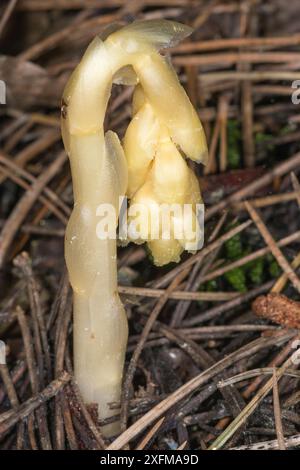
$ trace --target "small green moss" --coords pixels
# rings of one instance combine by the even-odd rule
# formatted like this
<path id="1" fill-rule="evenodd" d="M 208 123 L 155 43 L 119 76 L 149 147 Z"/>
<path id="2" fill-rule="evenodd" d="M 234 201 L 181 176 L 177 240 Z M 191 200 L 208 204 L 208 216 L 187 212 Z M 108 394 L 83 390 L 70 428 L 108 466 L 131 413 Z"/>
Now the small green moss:
<path id="1" fill-rule="evenodd" d="M 244 252 L 241 239 L 241 235 L 238 233 L 231 238 L 227 241 L 225 243 L 225 249 L 227 258 L 232 261 L 236 260 L 242 257 L 244 253 Z M 233 227 L 237 225 L 234 225 L 230 226 L 230 229 L 235 228 Z"/>
<path id="2" fill-rule="evenodd" d="M 284 126 L 280 129 L 279 134 L 281 136 L 283 136 L 289 134 L 289 133 L 294 131 L 295 129 L 289 124 L 288 124 Z"/>
<path id="3" fill-rule="evenodd" d="M 225 278 L 230 285 L 231 285 L 233 289 L 239 292 L 243 293 L 247 292 L 246 278 L 244 270 L 240 267 L 238 267 L 229 271 L 224 274 Z"/>
<path id="4" fill-rule="evenodd" d="M 253 262 L 249 268 L 249 277 L 252 282 L 256 285 L 262 284 L 264 280 L 264 267 L 265 263 L 263 258 L 259 258 Z"/>
<path id="5" fill-rule="evenodd" d="M 267 259 L 269 263 L 268 269 L 269 273 L 272 278 L 277 278 L 279 277 L 281 273 L 281 269 L 278 263 L 274 257 L 272 256 L 274 255 L 269 254 L 267 257 Z"/>
<path id="6" fill-rule="evenodd" d="M 217 281 L 214 279 L 206 282 L 204 287 L 206 288 L 204 290 L 208 292 L 214 292 L 218 290 L 218 288 Z"/>
<path id="7" fill-rule="evenodd" d="M 228 141 L 227 155 L 228 165 L 230 169 L 236 169 L 240 167 L 241 159 L 241 153 L 240 149 L 241 143 L 241 132 L 239 124 L 237 120 L 228 120 L 227 125 L 227 143 Z"/>
<path id="8" fill-rule="evenodd" d="M 260 144 L 265 144 L 265 146 L 268 151 L 272 151 L 274 149 L 274 145 L 270 142 L 274 136 L 260 132 L 257 132 L 255 135 L 255 143 L 259 145 Z"/>
<path id="9" fill-rule="evenodd" d="M 226 258 L 231 261 L 235 261 L 239 259 L 243 256 L 244 252 L 242 241 L 240 232 L 225 242 L 224 246 L 225 250 Z M 239 292 L 246 292 L 247 290 L 245 273 L 243 267 L 237 267 L 225 273 L 224 276 L 227 281 L 231 286 L 235 290 Z M 230 224 L 228 228 L 229 230 L 238 225 L 236 224 Z"/>

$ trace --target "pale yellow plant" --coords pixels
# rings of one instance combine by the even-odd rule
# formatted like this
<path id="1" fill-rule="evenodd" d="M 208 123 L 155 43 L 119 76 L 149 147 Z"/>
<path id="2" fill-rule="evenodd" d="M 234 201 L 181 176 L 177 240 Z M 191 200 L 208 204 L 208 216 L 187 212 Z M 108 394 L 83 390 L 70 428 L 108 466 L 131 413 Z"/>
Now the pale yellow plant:
<path id="1" fill-rule="evenodd" d="M 128 186 L 127 193 L 131 201 L 131 207 L 140 208 L 137 214 L 129 212 L 129 226 L 138 226 L 140 235 L 138 238 L 135 232 L 129 231 L 129 238 L 137 243 L 147 242 L 155 264 L 162 265 L 172 262 L 178 262 L 183 250 L 194 251 L 192 247 L 197 246 L 198 239 L 202 237 L 196 214 L 196 205 L 202 202 L 198 179 L 190 168 L 181 152 L 182 146 L 175 138 L 185 133 L 182 129 L 174 134 L 172 126 L 176 117 L 172 117 L 160 112 L 160 107 L 152 105 L 145 94 L 141 85 L 137 85 L 133 101 L 133 118 L 127 129 L 124 140 L 124 149 L 128 165 Z M 186 132 L 190 140 L 184 147 L 186 152 L 190 151 L 194 160 L 206 163 L 207 157 L 207 150 L 205 137 L 199 120 L 193 119 Z M 177 79 L 176 88 L 174 83 L 172 88 L 175 101 L 177 97 L 176 91 L 182 99 L 188 99 Z M 163 236 L 164 221 L 170 221 L 169 225 L 165 227 L 167 238 Z M 184 205 L 191 209 L 189 213 L 184 213 Z"/>
<path id="2" fill-rule="evenodd" d="M 97 236 L 97 210 L 101 204 L 110 204 L 117 209 L 119 196 L 124 195 L 127 189 L 127 165 L 129 169 L 129 193 L 133 198 L 141 196 L 145 184 L 151 185 L 151 191 L 166 201 L 178 196 L 176 175 L 167 180 L 168 161 L 174 163 L 182 174 L 180 181 L 183 185 L 179 200 L 198 201 L 200 196 L 198 183 L 181 156 L 178 149 L 195 161 L 204 161 L 206 157 L 205 140 L 201 124 L 175 73 L 166 60 L 159 54 L 158 49 L 172 45 L 189 34 L 191 29 L 175 22 L 161 21 L 137 22 L 112 33 L 103 41 L 97 36 L 89 46 L 80 63 L 74 71 L 64 91 L 62 103 L 62 132 L 64 144 L 70 160 L 74 195 L 74 208 L 67 227 L 65 241 L 65 255 L 70 281 L 74 294 L 74 372 L 85 403 L 98 405 L 99 418 L 105 419 L 119 412 L 110 408 L 109 403 L 119 402 L 127 339 L 127 321 L 124 309 L 118 295 L 116 253 L 116 239 L 102 239 Z M 140 113 L 146 129 L 133 130 L 131 139 L 128 131 L 125 138 L 127 161 L 117 135 L 111 131 L 104 133 L 103 122 L 113 82 L 122 83 L 132 83 L 132 77 L 134 83 L 140 82 L 134 98 L 135 117 Z M 117 433 L 120 424 L 116 421 L 112 424 L 103 426 L 103 433 L 107 436 Z M 138 152 L 139 146 L 159 168 L 157 174 L 155 164 L 149 169 L 145 165 L 145 154 Z M 152 120 L 154 127 L 159 126 L 158 133 L 153 129 L 154 137 L 149 138 L 147 120 Z"/>

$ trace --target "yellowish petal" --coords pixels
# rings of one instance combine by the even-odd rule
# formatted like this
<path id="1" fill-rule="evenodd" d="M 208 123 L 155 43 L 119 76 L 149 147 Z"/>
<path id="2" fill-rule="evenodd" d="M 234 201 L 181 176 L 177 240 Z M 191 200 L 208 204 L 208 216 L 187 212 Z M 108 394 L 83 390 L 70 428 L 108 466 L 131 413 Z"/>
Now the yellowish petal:
<path id="1" fill-rule="evenodd" d="M 184 249 L 177 240 L 172 239 L 168 240 L 159 239 L 159 240 L 148 241 L 148 245 L 149 249 L 153 258 L 153 261 L 156 266 L 162 266 L 171 262 L 175 262 L 176 263 L 180 261 L 180 256 Z"/>

